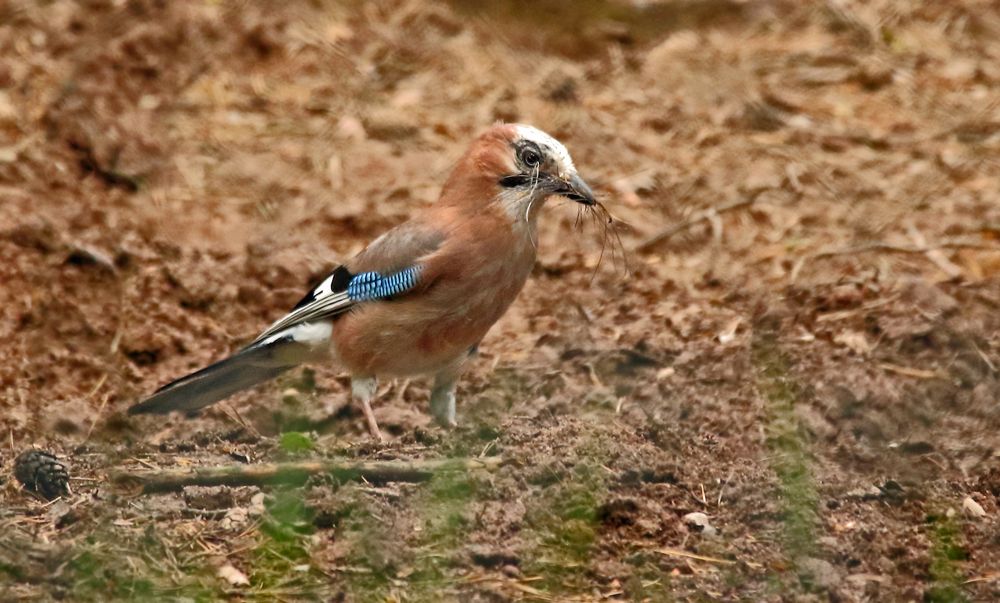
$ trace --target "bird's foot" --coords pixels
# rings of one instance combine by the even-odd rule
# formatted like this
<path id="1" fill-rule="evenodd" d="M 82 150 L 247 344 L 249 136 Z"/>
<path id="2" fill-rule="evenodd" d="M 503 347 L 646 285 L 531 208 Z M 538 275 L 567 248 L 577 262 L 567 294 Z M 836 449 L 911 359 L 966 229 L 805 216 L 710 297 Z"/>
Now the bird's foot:
<path id="1" fill-rule="evenodd" d="M 373 437 L 380 443 L 385 441 L 385 439 L 381 432 L 369 402 L 366 400 L 362 402 L 362 408 L 368 427 L 369 431 Z"/>
<path id="2" fill-rule="evenodd" d="M 456 403 L 454 386 L 447 388 L 435 388 L 432 392 L 430 402 L 430 407 L 431 413 L 437 424 L 445 428 L 451 428 L 457 426 L 456 415 Z"/>
<path id="3" fill-rule="evenodd" d="M 377 380 L 373 377 L 354 377 L 352 380 L 352 397 L 356 400 L 360 402 L 370 433 L 379 442 L 384 442 L 385 440 L 380 430 L 371 407 L 371 402 L 375 397 L 377 386 Z"/>

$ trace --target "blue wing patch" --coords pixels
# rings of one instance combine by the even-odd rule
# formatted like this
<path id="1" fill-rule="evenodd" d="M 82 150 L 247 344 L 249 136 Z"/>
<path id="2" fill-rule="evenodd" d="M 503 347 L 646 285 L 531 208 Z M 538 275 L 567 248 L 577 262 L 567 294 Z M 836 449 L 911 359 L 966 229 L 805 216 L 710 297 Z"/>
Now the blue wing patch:
<path id="1" fill-rule="evenodd" d="M 355 275 L 347 285 L 347 294 L 352 301 L 358 302 L 390 298 L 411 289 L 417 285 L 422 267 L 418 265 L 406 268 L 394 274 L 386 276 L 378 272 L 365 272 Z"/>

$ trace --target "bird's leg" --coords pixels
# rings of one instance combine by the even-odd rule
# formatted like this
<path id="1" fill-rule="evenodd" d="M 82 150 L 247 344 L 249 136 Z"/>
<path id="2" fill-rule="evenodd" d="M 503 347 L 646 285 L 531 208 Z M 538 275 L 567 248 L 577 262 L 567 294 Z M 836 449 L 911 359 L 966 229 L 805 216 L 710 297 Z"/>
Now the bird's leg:
<path id="1" fill-rule="evenodd" d="M 352 397 L 361 404 L 371 435 L 380 442 L 384 441 L 371 407 L 371 401 L 374 399 L 377 387 L 377 381 L 375 377 L 352 377 L 351 381 Z"/>
<path id="2" fill-rule="evenodd" d="M 455 393 L 457 382 L 468 362 L 478 354 L 478 342 L 464 352 L 447 367 L 436 374 L 430 398 L 430 410 L 437 423 L 444 427 L 452 427 L 456 425 L 456 397 Z"/>
<path id="3" fill-rule="evenodd" d="M 453 375 L 441 373 L 436 376 L 430 399 L 430 407 L 431 413 L 438 424 L 444 427 L 451 427 L 456 425 L 456 398 L 455 393 L 457 380 Z"/>

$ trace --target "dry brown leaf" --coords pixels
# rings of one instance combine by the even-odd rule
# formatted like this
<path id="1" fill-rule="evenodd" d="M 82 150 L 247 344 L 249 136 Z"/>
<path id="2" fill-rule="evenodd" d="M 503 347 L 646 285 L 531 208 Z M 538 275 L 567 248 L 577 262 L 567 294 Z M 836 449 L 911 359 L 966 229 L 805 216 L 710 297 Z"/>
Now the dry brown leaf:
<path id="1" fill-rule="evenodd" d="M 727 325 L 717 336 L 719 342 L 724 345 L 730 343 L 735 339 L 738 328 L 742 321 L 738 316 L 730 321 Z"/>
<path id="2" fill-rule="evenodd" d="M 844 346 L 848 348 L 855 353 L 862 356 L 867 356 L 872 351 L 873 347 L 868 341 L 864 334 L 860 332 L 848 330 L 838 333 L 834 338 L 834 342 Z"/>

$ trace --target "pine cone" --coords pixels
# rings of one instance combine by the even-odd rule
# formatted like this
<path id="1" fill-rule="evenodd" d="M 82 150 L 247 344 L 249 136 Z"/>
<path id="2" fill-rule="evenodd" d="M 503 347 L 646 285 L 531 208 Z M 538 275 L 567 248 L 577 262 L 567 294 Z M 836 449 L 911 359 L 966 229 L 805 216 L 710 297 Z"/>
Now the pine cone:
<path id="1" fill-rule="evenodd" d="M 39 494 L 48 500 L 52 500 L 61 496 L 69 494 L 69 475 L 65 466 L 51 453 L 39 450 L 28 450 L 19 455 L 15 460 L 14 469 L 15 476 L 24 486 L 28 490 Z"/>

